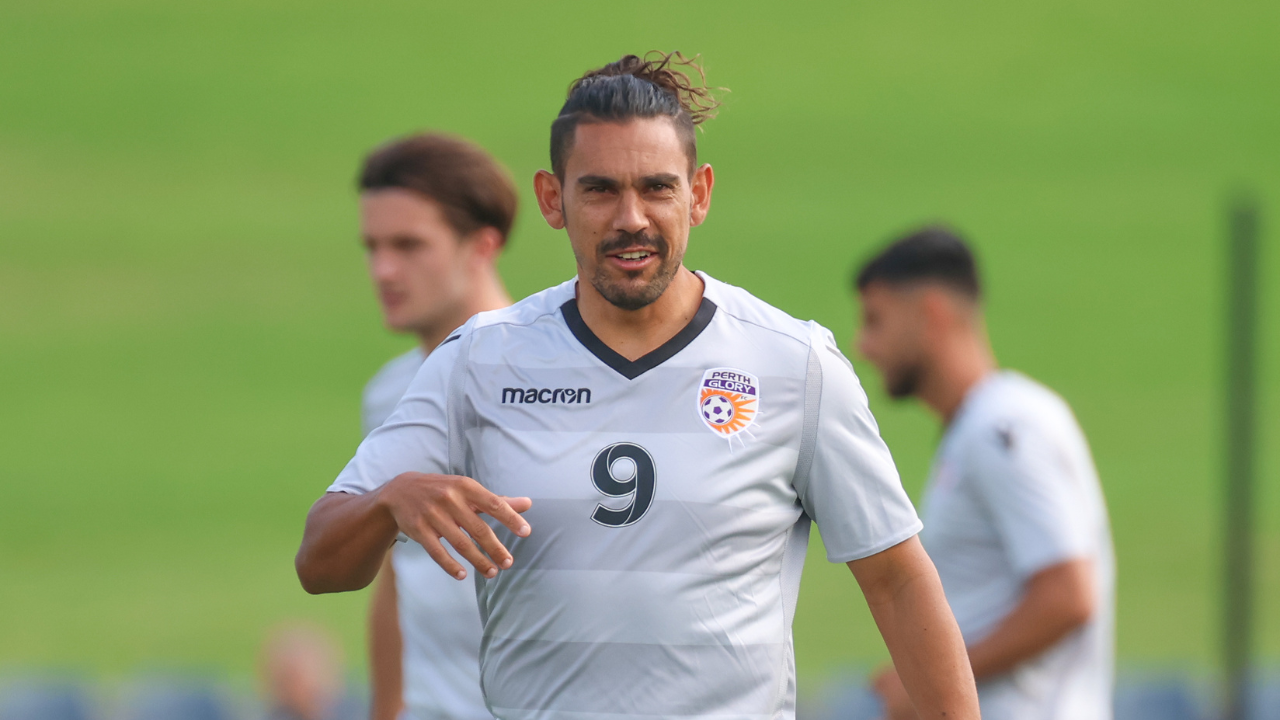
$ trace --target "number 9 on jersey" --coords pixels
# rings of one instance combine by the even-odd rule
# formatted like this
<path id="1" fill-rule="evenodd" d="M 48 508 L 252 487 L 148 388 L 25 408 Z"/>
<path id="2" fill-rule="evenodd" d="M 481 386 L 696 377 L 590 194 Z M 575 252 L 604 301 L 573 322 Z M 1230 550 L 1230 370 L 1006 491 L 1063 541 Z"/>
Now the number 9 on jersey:
<path id="1" fill-rule="evenodd" d="M 591 516 L 596 523 L 609 527 L 624 527 L 635 523 L 643 517 L 653 501 L 655 482 L 655 464 L 648 452 L 640 446 L 632 443 L 621 442 L 605 447 L 596 455 L 591 467 L 591 479 L 596 489 L 602 494 L 611 498 L 630 497 L 628 504 L 616 510 L 599 503 Z"/>

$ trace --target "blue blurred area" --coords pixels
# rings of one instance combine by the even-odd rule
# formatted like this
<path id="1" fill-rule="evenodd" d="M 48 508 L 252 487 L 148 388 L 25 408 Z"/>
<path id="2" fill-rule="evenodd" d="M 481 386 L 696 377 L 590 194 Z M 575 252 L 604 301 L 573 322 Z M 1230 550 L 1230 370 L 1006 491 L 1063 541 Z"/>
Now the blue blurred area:
<path id="1" fill-rule="evenodd" d="M 232 720 L 233 713 L 222 693 L 210 686 L 183 682 L 169 684 L 150 682 L 132 694 L 131 699 L 124 704 L 121 720 L 226 720 Z"/>
<path id="2" fill-rule="evenodd" d="M 0 683 L 0 720 L 300 720 L 291 716 L 271 713 L 258 699 L 213 682 L 203 683 L 184 678 L 130 683 L 119 689 L 63 680 L 45 680 L 25 678 Z M 1219 720 L 1213 684 L 1209 681 L 1180 674 L 1121 674 L 1116 690 L 1116 720 Z M 800 697 L 797 720 L 879 720 L 882 707 L 861 673 L 851 673 L 833 678 L 816 692 Z M 1280 672 L 1259 673 L 1251 692 L 1248 720 L 1280 720 Z M 367 693 L 363 687 L 352 685 L 325 720 L 367 720 Z"/>
<path id="3" fill-rule="evenodd" d="M 1115 699 L 1116 720 L 1205 720 L 1199 710 L 1191 689 L 1178 678 L 1168 677 L 1139 681 L 1130 681 L 1117 684 Z"/>
<path id="4" fill-rule="evenodd" d="M 19 682 L 12 683 L 0 697 L 0 720 L 89 720 L 92 716 L 90 712 L 91 703 L 81 689 L 68 683 Z"/>
<path id="5" fill-rule="evenodd" d="M 103 686 L 60 679 L 55 680 L 23 678 L 0 682 L 0 720 L 306 720 L 286 713 L 282 714 L 264 706 L 260 699 L 246 692 L 233 690 L 215 682 L 203 682 L 186 678 L 156 679 L 126 683 L 120 687 Z M 367 694 L 363 687 L 352 686 L 323 720 L 367 720 Z"/>
<path id="6" fill-rule="evenodd" d="M 1207 680 L 1174 673 L 1154 674 L 1150 673 L 1134 674 L 1121 673 L 1116 686 L 1114 720 L 1218 720 L 1221 716 L 1213 684 Z M 868 688 L 864 676 L 852 673 L 831 680 L 817 692 L 801 698 L 797 714 L 799 720 L 879 720 L 882 708 L 877 698 Z M 1280 672 L 1259 673 L 1252 688 L 1247 720 L 1280 720 Z"/>

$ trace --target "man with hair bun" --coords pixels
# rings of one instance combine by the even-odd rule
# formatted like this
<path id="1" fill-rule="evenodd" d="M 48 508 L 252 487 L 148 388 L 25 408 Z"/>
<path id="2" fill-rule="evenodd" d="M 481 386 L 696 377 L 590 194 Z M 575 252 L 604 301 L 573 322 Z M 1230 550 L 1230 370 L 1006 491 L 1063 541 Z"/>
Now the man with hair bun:
<path id="1" fill-rule="evenodd" d="M 881 372 L 889 394 L 894 398 L 917 397 L 946 424 L 924 496 L 922 541 L 936 565 L 965 641 L 978 686 L 982 715 L 988 720 L 1108 720 L 1112 715 L 1114 564 L 1106 507 L 1088 445 L 1068 405 L 1052 391 L 1019 373 L 997 369 L 982 316 L 980 283 L 973 255 L 961 238 L 943 227 L 926 227 L 891 244 L 862 268 L 854 281 L 863 308 L 858 348 Z M 896 671 L 888 668 L 874 680 L 891 720 L 913 720 L 916 715 Z"/>
<path id="2" fill-rule="evenodd" d="M 691 231 L 708 217 L 715 177 L 710 164 L 698 165 L 695 128 L 717 109 L 697 64 L 676 53 L 626 57 L 576 79 L 551 129 L 551 171 L 538 171 L 533 187 L 547 224 L 566 231 L 577 263 L 576 277 L 504 309 L 478 314 L 430 355 L 392 416 L 366 439 L 310 514 L 295 566 L 308 592 L 346 592 L 368 584 L 387 545 L 401 532 L 422 545 L 449 575 L 464 580 L 468 571 L 445 549 L 446 542 L 473 566 L 482 622 L 480 680 L 488 710 L 503 720 L 574 720 L 636 718 L 794 719 L 795 681 L 791 626 L 812 518 L 819 525 L 830 561 L 848 563 L 873 613 L 921 718 L 978 720 L 977 697 L 963 644 L 934 569 L 916 537 L 920 527 L 854 372 L 825 328 L 792 318 L 745 292 L 682 264 Z"/>
<path id="3" fill-rule="evenodd" d="M 495 265 L 508 240 L 517 209 L 517 192 L 506 170 L 482 149 L 460 138 L 426 132 L 395 140 L 375 149 L 365 160 L 359 176 L 361 235 L 386 325 L 393 331 L 414 334 L 417 346 L 385 364 L 366 386 L 362 400 L 362 428 L 365 436 L 384 423 L 406 390 L 428 354 L 474 314 L 511 304 Z M 419 544 L 406 541 L 387 552 L 370 602 L 371 720 L 485 720 L 490 718 L 479 689 L 478 661 L 481 627 L 474 592 L 444 575 Z"/>

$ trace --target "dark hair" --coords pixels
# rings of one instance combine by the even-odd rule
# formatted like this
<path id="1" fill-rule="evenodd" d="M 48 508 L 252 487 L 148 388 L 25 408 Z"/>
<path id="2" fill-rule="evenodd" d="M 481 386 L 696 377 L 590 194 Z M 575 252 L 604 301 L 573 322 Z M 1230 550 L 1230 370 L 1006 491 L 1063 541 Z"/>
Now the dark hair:
<path id="1" fill-rule="evenodd" d="M 975 258 L 965 241 L 954 232 L 942 226 L 929 226 L 913 232 L 893 242 L 864 264 L 854 279 L 855 288 L 860 291 L 872 283 L 881 282 L 896 285 L 920 282 L 934 282 L 943 284 L 974 300 L 980 299 L 981 291 Z"/>
<path id="2" fill-rule="evenodd" d="M 678 51 L 666 54 L 651 50 L 643 57 L 627 55 L 601 68 L 589 71 L 571 84 L 565 102 L 551 128 L 550 156 L 553 172 L 563 178 L 564 166 L 577 125 L 584 122 L 619 122 L 637 118 L 670 117 L 686 148 L 691 172 L 696 165 L 696 144 L 695 127 L 715 116 L 719 103 L 705 84 L 705 74 L 696 57 L 686 58 Z M 688 68 L 698 76 L 697 85 L 678 66 Z"/>
<path id="3" fill-rule="evenodd" d="M 482 149 L 466 140 L 438 133 L 422 133 L 395 140 L 375 149 L 365 160 L 357 182 L 360 191 L 396 188 L 414 191 L 437 203 L 443 211 L 446 220 L 458 235 L 465 236 L 483 227 L 492 227 L 499 231 L 505 244 L 515 219 L 517 207 L 517 192 L 509 174 L 503 166 Z"/>

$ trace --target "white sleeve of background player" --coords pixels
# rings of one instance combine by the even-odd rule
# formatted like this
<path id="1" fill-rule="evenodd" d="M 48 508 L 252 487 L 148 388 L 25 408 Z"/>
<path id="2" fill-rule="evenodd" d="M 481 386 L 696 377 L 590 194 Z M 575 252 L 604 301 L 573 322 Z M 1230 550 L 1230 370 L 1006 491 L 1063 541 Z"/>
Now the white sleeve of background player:
<path id="1" fill-rule="evenodd" d="M 881 552 L 914 536 L 923 527 L 902 485 L 890 452 L 881 437 L 864 392 L 849 361 L 841 353 L 829 331 L 816 327 L 809 362 L 808 392 L 817 394 L 817 414 L 811 461 L 806 472 L 797 472 L 796 487 L 805 511 L 817 524 L 830 562 L 848 562 Z M 802 447 L 802 467 L 808 450 Z M 814 397 L 805 404 L 812 409 Z"/>
<path id="2" fill-rule="evenodd" d="M 1090 556 L 1093 541 L 1086 483 L 1072 473 L 1068 453 L 1051 428 L 1024 418 L 992 422 L 974 438 L 966 472 L 971 472 L 993 517 L 1015 573 L 1024 579 L 1043 569 L 1067 560 Z"/>
<path id="3" fill-rule="evenodd" d="M 427 356 L 405 394 L 385 422 L 368 434 L 328 491 L 361 494 L 373 491 L 403 472 L 448 473 L 449 434 L 448 427 L 448 406 L 449 384 L 463 341 L 447 341 Z"/>
<path id="4" fill-rule="evenodd" d="M 371 396 L 373 383 L 377 380 L 377 375 L 366 385 L 362 393 L 361 404 L 361 427 L 362 437 L 366 437 L 381 424 L 375 416 L 376 414 Z"/>

